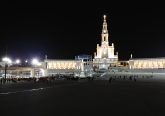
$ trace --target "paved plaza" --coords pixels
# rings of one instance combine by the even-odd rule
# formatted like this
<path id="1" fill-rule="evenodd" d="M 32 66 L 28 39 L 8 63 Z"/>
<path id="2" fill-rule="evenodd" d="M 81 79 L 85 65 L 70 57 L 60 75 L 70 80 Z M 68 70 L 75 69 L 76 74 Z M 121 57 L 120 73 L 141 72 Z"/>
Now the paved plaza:
<path id="1" fill-rule="evenodd" d="M 136 81 L 130 80 L 121 80 L 123 79 L 114 80 L 112 79 L 111 83 L 107 80 L 60 80 L 50 83 L 31 83 L 33 82 L 24 83 L 10 84 L 0 85 L 0 116 L 58 116 L 62 115 L 63 116 L 84 116 L 89 115 L 96 116 L 142 116 L 140 115 L 152 116 L 165 115 L 164 109 L 165 103 L 165 82 L 160 80 L 146 79 L 140 79 Z"/>

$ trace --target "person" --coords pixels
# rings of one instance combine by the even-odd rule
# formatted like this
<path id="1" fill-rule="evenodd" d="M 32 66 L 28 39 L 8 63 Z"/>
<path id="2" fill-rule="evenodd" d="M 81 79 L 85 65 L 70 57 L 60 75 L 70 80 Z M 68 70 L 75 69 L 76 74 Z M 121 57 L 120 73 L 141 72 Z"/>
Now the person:
<path id="1" fill-rule="evenodd" d="M 0 82 L 2 85 L 2 78 L 0 78 Z"/>
<path id="2" fill-rule="evenodd" d="M 125 80 L 126 76 L 125 77 L 124 75 L 123 80 Z"/>
<path id="3" fill-rule="evenodd" d="M 136 82 L 136 78 L 134 78 L 135 83 Z"/>
<path id="4" fill-rule="evenodd" d="M 112 79 L 112 77 L 109 78 L 109 83 L 111 83 Z"/>

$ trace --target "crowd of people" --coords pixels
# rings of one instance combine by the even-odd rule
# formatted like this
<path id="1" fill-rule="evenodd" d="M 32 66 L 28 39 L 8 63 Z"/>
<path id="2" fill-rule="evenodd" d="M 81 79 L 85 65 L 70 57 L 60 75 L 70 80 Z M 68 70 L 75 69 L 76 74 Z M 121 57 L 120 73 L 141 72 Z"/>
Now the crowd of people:
<path id="1" fill-rule="evenodd" d="M 14 83 L 29 82 L 35 82 L 33 83 L 42 82 L 51 82 L 57 80 L 65 80 L 63 79 L 69 80 L 66 76 L 60 77 L 57 75 L 55 76 L 41 77 L 38 78 L 34 77 L 25 78 L 21 77 L 22 78 L 18 77 L 20 78 L 13 77 L 7 78 L 0 78 L 0 84 Z"/>
<path id="2" fill-rule="evenodd" d="M 35 82 L 33 83 L 42 82 L 51 82 L 55 80 L 77 80 L 80 78 L 74 78 L 72 74 L 72 76 L 68 76 L 52 75 L 53 76 L 43 77 L 38 78 L 34 77 L 24 78 L 23 77 L 19 78 L 21 77 L 17 78 L 19 77 L 15 78 L 17 77 L 4 78 L 0 78 L 0 84 L 11 83 L 26 82 Z M 108 77 L 106 76 L 105 78 L 108 78 L 110 84 L 112 81 L 113 80 L 132 80 L 136 82 L 138 78 L 152 78 L 152 75 L 109 75 Z M 92 77 L 88 77 L 85 79 L 89 80 L 93 80 L 96 78 Z"/>
<path id="3" fill-rule="evenodd" d="M 125 76 L 127 75 L 122 75 L 118 76 L 112 75 L 114 76 L 110 76 L 109 78 L 109 82 L 110 84 L 112 80 L 131 80 L 136 82 L 138 78 L 151 78 L 154 76 L 152 75 L 129 75 Z"/>

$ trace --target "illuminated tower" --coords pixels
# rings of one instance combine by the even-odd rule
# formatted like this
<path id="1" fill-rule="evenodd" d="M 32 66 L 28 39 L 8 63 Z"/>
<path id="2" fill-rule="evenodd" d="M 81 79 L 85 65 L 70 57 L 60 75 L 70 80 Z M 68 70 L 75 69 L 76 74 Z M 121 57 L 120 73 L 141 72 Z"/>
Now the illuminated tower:
<path id="1" fill-rule="evenodd" d="M 118 58 L 118 54 L 117 52 L 115 56 L 114 51 L 114 46 L 113 42 L 111 46 L 109 46 L 109 39 L 108 41 L 109 35 L 107 26 L 106 15 L 104 15 L 103 18 L 102 32 L 101 35 L 101 45 L 100 47 L 98 43 L 97 45 L 97 49 L 96 47 L 97 52 L 95 54 L 94 52 L 94 57 L 93 62 L 95 66 L 99 67 L 99 69 L 102 68 L 108 69 L 110 66 L 114 66 L 117 65 Z"/>
<path id="2" fill-rule="evenodd" d="M 108 32 L 106 19 L 106 15 L 102 16 L 104 17 L 104 20 L 102 30 L 102 44 L 105 43 L 108 45 L 109 44 L 108 39 Z"/>

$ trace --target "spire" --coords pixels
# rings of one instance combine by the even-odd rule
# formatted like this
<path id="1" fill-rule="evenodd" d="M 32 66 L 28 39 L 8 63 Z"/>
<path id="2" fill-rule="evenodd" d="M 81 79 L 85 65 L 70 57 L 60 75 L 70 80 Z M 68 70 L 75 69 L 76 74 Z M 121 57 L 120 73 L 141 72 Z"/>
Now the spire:
<path id="1" fill-rule="evenodd" d="M 103 15 L 103 19 L 104 19 L 103 23 L 102 34 L 102 43 L 104 41 L 108 42 L 108 31 L 107 26 L 106 15 Z"/>
<path id="2" fill-rule="evenodd" d="M 102 16 L 104 17 L 104 20 L 106 20 L 106 15 Z"/>
<path id="3" fill-rule="evenodd" d="M 102 33 L 106 34 L 104 33 L 108 33 L 107 27 L 106 16 L 106 15 L 103 16 L 104 20 L 103 24 Z"/>
<path id="4" fill-rule="evenodd" d="M 132 53 L 131 53 L 130 57 L 132 60 L 133 56 L 132 58 Z"/>

